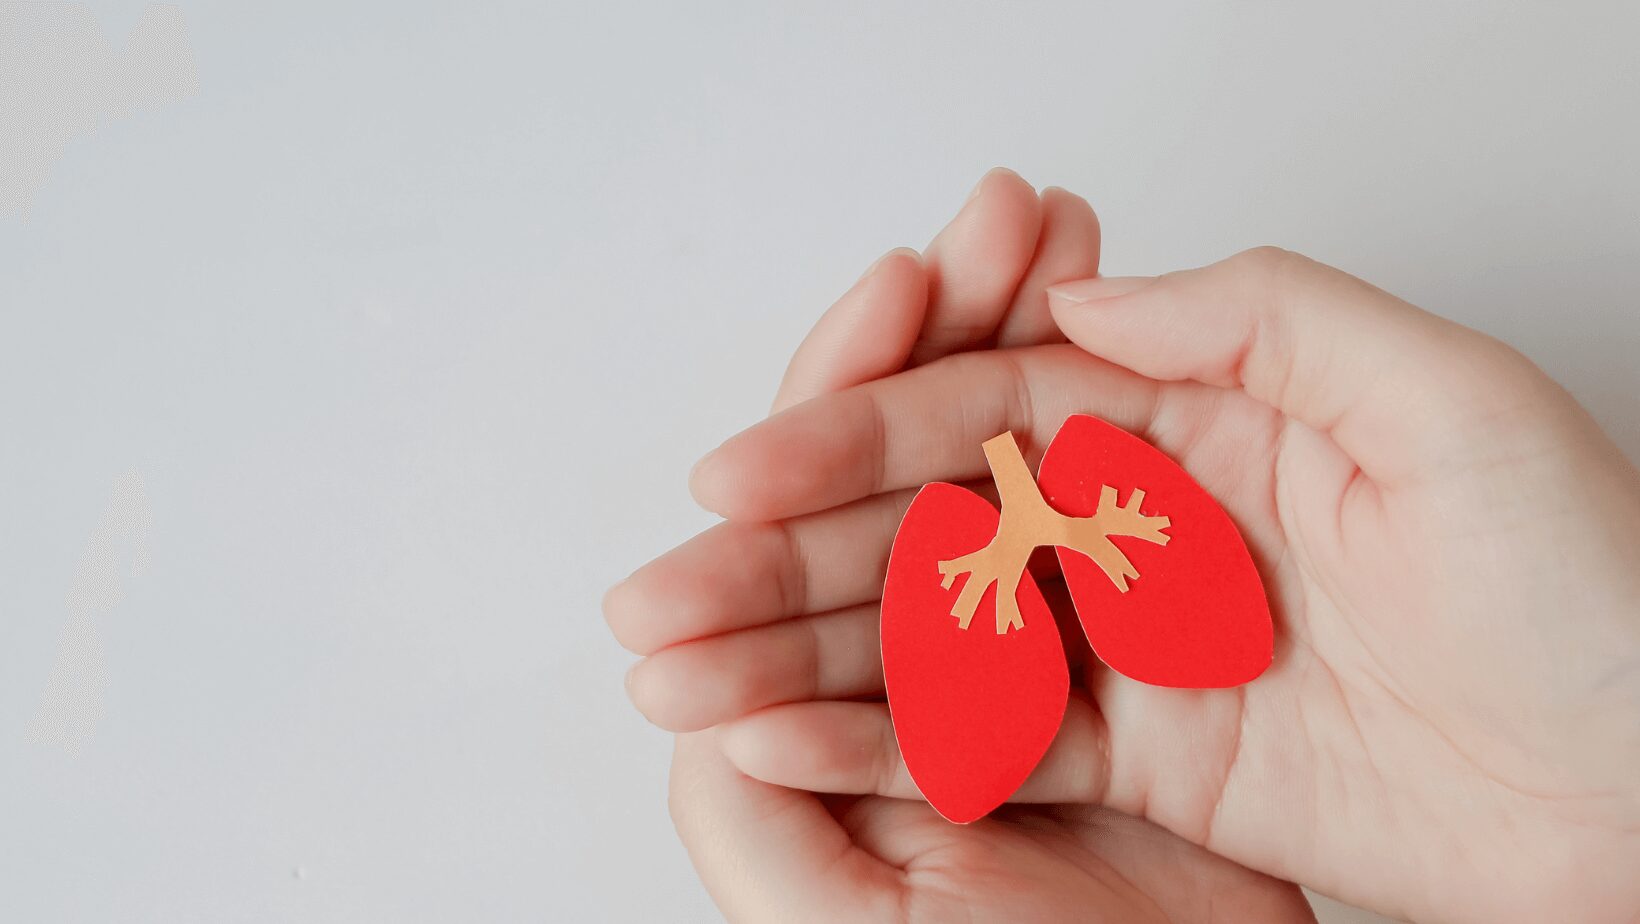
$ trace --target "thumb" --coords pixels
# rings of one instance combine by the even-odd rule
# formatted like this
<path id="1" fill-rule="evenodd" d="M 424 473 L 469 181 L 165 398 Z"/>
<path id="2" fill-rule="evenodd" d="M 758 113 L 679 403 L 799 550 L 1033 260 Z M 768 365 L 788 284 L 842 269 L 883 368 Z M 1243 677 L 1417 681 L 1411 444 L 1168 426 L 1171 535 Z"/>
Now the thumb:
<path id="1" fill-rule="evenodd" d="M 1412 476 L 1430 463 L 1477 444 L 1475 427 L 1507 416 L 1512 404 L 1542 399 L 1546 378 L 1518 353 L 1485 335 L 1430 314 L 1341 271 L 1277 248 L 1257 248 L 1203 268 L 1154 277 L 1105 277 L 1050 287 L 1050 308 L 1063 333 L 1088 352 L 1159 381 L 1191 380 L 1239 390 L 1330 437 L 1369 477 L 1382 484 Z"/>

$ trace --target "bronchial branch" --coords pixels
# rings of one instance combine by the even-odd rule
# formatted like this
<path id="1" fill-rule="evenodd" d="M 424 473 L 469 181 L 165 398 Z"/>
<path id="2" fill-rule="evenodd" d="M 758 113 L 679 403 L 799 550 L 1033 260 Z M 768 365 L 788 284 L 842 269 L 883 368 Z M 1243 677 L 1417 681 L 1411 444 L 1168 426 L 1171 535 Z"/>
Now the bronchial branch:
<path id="1" fill-rule="evenodd" d="M 1133 537 L 1164 546 L 1170 538 L 1161 531 L 1171 525 L 1168 516 L 1143 516 L 1139 511 L 1145 492 L 1133 489 L 1126 505 L 1118 504 L 1117 489 L 1103 485 L 1095 512 L 1091 517 L 1070 517 L 1053 510 L 1042 496 L 1010 431 L 984 442 L 983 448 L 1001 499 L 1001 516 L 997 536 L 983 549 L 939 564 L 943 587 L 949 589 L 958 575 L 969 575 L 951 610 L 960 627 L 966 630 L 988 586 L 996 584 L 996 632 L 1003 635 L 1011 628 L 1024 628 L 1015 593 L 1031 553 L 1039 546 L 1056 546 L 1084 553 L 1107 575 L 1120 592 L 1127 592 L 1129 580 L 1139 573 L 1123 552 L 1110 539 L 1114 536 Z"/>

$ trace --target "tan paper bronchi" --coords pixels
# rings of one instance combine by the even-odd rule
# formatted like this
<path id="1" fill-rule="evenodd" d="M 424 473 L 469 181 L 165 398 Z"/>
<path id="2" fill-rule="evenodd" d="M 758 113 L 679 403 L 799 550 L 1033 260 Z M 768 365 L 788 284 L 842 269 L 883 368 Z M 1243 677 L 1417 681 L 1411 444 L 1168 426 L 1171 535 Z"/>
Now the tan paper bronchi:
<path id="1" fill-rule="evenodd" d="M 1074 550 L 1088 556 L 1123 593 L 1127 592 L 1129 579 L 1138 577 L 1137 569 L 1109 537 L 1116 536 L 1133 537 L 1165 546 L 1170 538 L 1161 532 L 1171 524 L 1167 516 L 1144 516 L 1138 511 L 1146 493 L 1135 488 L 1125 506 L 1118 504 L 1117 489 L 1104 485 L 1093 517 L 1071 517 L 1053 510 L 1042 496 L 1010 431 L 986 441 L 982 446 L 1002 503 L 997 536 L 981 550 L 938 564 L 947 590 L 959 574 L 969 575 L 950 612 L 966 630 L 987 587 L 996 583 L 996 630 L 999 635 L 1024 626 L 1015 595 L 1022 574 L 1033 551 L 1043 545 Z"/>

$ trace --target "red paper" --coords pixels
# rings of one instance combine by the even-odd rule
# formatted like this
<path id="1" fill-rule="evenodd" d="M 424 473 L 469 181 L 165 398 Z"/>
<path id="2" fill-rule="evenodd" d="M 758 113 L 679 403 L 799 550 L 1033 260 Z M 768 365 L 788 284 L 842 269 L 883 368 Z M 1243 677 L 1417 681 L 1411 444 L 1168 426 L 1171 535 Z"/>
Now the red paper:
<path id="1" fill-rule="evenodd" d="M 931 483 L 918 492 L 895 536 L 882 601 L 882 650 L 886 685 L 896 737 L 909 774 L 932 806 L 948 820 L 964 824 L 982 817 L 1011 796 L 1035 767 L 1058 731 L 1068 699 L 1068 673 L 1058 627 L 1030 574 L 1022 576 L 1016 595 L 1024 621 L 1023 627 L 999 635 L 995 630 L 995 588 L 988 589 L 968 630 L 960 628 L 951 611 L 964 577 L 945 590 L 937 564 L 985 546 L 998 531 L 999 513 L 981 497 L 953 484 Z"/>
<path id="2" fill-rule="evenodd" d="M 939 482 L 923 487 L 904 516 L 891 553 L 882 601 L 881 629 L 885 679 L 894 728 L 908 772 L 932 806 L 950 821 L 965 823 L 982 817 L 1011 796 L 1041 760 L 1061 724 L 1068 694 L 1067 668 L 1057 626 L 1029 572 L 1018 569 L 1036 541 L 1056 548 L 1080 622 L 1097 656 L 1122 675 L 1153 685 L 1196 688 L 1230 687 L 1253 680 L 1272 663 L 1273 628 L 1260 577 L 1235 526 L 1213 498 L 1177 464 L 1143 441 L 1099 419 L 1081 415 L 1069 418 L 1049 445 L 1034 483 L 1011 436 L 986 441 L 987 460 L 999 475 L 1005 505 L 1002 513 L 968 490 Z M 1018 570 L 1017 613 L 997 614 L 995 581 L 1010 580 Z M 984 595 L 957 602 L 967 580 L 986 579 Z"/>
<path id="3" fill-rule="evenodd" d="M 1139 573 L 1124 594 L 1083 554 L 1060 548 L 1057 553 L 1082 626 L 1095 652 L 1105 663 L 1125 676 L 1154 685 L 1195 688 L 1231 687 L 1256 679 L 1272 661 L 1273 626 L 1261 580 L 1239 532 L 1219 504 L 1178 465 L 1149 444 L 1097 418 L 1080 415 L 1069 418 L 1047 448 L 1036 482 L 1050 506 L 1069 516 L 1090 516 L 1095 512 L 1102 486 L 1114 486 L 1125 500 L 1134 487 L 1145 492 L 1140 512 L 1169 517 L 1167 545 L 1114 538 Z"/>

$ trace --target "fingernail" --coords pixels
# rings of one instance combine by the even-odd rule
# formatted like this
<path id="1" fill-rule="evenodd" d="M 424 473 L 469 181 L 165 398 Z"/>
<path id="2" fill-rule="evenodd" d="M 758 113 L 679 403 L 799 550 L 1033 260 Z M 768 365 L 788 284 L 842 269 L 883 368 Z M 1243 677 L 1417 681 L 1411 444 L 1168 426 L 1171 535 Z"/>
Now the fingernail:
<path id="1" fill-rule="evenodd" d="M 972 190 L 965 201 L 965 205 L 971 202 L 978 197 L 989 179 L 998 174 L 1018 175 L 1013 171 L 1006 167 L 1000 166 L 996 166 L 986 172 Z"/>
<path id="2" fill-rule="evenodd" d="M 1050 299 L 1070 304 L 1084 304 L 1112 299 L 1133 293 L 1155 282 L 1155 277 L 1131 276 L 1127 277 L 1099 277 L 1058 284 L 1047 288 Z"/>
<path id="3" fill-rule="evenodd" d="M 864 279 L 874 274 L 887 258 L 889 254 L 884 254 L 875 260 L 867 268 L 860 278 Z"/>
<path id="4" fill-rule="evenodd" d="M 896 247 L 881 256 L 869 266 L 860 277 L 860 282 L 870 277 L 886 262 L 892 257 L 901 254 L 909 254 L 915 257 L 919 256 L 915 250 L 907 247 Z"/>
<path id="5" fill-rule="evenodd" d="M 695 483 L 701 470 L 705 467 L 716 453 L 718 449 L 713 449 L 699 459 L 692 467 L 688 475 L 688 483 L 692 485 Z"/>
<path id="6" fill-rule="evenodd" d="M 630 699 L 632 687 L 632 682 L 636 669 L 642 662 L 640 661 L 631 665 L 626 672 L 623 679 L 623 686 Z"/>
<path id="7" fill-rule="evenodd" d="M 720 447 L 708 453 L 697 462 L 690 471 L 687 481 L 689 491 L 698 506 L 711 513 L 719 513 L 707 481 L 703 476 L 709 471 L 712 461 L 721 449 Z"/>

